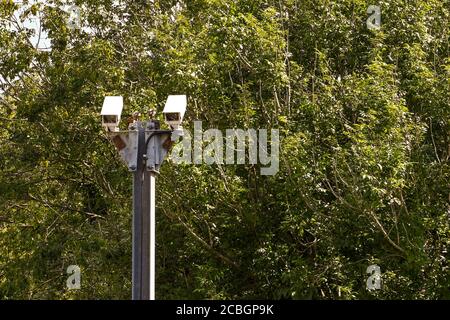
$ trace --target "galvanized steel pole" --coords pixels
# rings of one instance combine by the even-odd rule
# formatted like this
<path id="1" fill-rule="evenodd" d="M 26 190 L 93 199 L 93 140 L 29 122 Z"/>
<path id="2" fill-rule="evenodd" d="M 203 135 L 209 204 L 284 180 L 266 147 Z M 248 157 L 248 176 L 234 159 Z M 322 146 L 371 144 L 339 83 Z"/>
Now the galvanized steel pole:
<path id="1" fill-rule="evenodd" d="M 133 186 L 133 254 L 132 268 L 133 272 L 132 277 L 132 300 L 155 300 L 155 249 L 156 245 L 155 232 L 156 227 L 155 220 L 155 183 L 157 171 L 147 171 L 145 165 L 147 149 L 145 135 L 145 130 L 147 123 L 138 122 L 138 157 L 137 168 L 134 173 Z"/>
<path id="2" fill-rule="evenodd" d="M 142 246 L 143 240 L 142 230 L 143 210 L 143 189 L 145 166 L 143 160 L 143 156 L 145 153 L 145 129 L 140 121 L 136 123 L 138 130 L 138 144 L 137 167 L 133 174 L 133 197 L 132 240 L 133 244 L 132 249 L 132 300 L 142 300 L 142 283 L 143 285 L 142 276 L 142 268 L 143 250 Z"/>

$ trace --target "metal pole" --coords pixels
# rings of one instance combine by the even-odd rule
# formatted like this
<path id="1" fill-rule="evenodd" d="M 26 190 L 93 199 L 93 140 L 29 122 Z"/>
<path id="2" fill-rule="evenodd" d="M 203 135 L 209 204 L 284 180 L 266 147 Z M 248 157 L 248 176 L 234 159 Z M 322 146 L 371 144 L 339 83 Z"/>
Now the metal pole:
<path id="1" fill-rule="evenodd" d="M 155 190 L 156 176 L 158 172 L 155 168 L 154 164 L 159 162 L 164 156 L 165 152 L 159 147 L 155 153 L 155 146 L 152 147 L 153 140 L 149 141 L 151 149 L 147 150 L 147 146 L 146 139 L 159 139 L 162 137 L 161 132 L 157 135 L 146 138 L 145 131 L 149 124 L 138 122 L 138 140 L 137 169 L 134 173 L 133 188 L 133 287 L 132 300 L 155 300 L 155 261 L 156 242 L 155 233 L 156 229 L 155 208 Z M 147 164 L 147 169 L 145 163 L 151 161 L 152 165 Z M 157 145 L 161 144 L 161 140 L 157 140 Z"/>
<path id="2" fill-rule="evenodd" d="M 142 300 L 142 258 L 143 254 L 142 245 L 142 214 L 143 210 L 142 206 L 143 204 L 142 200 L 143 196 L 143 181 L 145 169 L 143 161 L 143 156 L 145 152 L 145 131 L 140 122 L 136 123 L 138 130 L 138 143 L 137 166 L 136 170 L 133 175 L 133 216 L 132 239 L 133 243 L 132 250 L 132 300 Z"/>
<path id="3" fill-rule="evenodd" d="M 144 174 L 143 202 L 142 233 L 142 296 L 143 300 L 155 300 L 155 173 L 146 171 Z"/>
<path id="4" fill-rule="evenodd" d="M 150 248 L 150 271 L 149 269 L 150 275 L 150 300 L 155 300 L 155 256 L 156 244 L 155 231 L 156 227 L 155 212 L 155 194 L 156 172 L 150 172 L 149 174 L 150 182 L 149 180 L 150 190 Z"/>
<path id="5" fill-rule="evenodd" d="M 134 172 L 133 185 L 133 269 L 132 280 L 133 284 L 132 295 L 133 300 L 155 300 L 155 245 L 156 241 L 155 236 L 155 188 L 156 172 L 150 171 L 146 171 L 144 163 L 144 154 L 146 154 L 145 131 L 146 124 L 138 122 L 138 139 L 137 170 Z"/>
<path id="6" fill-rule="evenodd" d="M 149 176 L 149 172 L 145 171 L 143 175 L 143 195 L 142 202 L 143 210 L 141 230 L 142 230 L 142 263 L 142 300 L 149 300 L 150 296 L 150 243 L 150 200 L 149 195 L 150 191 Z"/>

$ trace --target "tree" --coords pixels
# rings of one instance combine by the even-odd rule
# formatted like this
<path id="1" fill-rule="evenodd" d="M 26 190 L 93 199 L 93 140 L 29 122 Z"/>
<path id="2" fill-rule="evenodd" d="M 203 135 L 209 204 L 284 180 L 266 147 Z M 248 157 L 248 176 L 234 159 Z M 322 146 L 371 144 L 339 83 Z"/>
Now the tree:
<path id="1" fill-rule="evenodd" d="M 192 130 L 192 120 L 203 120 L 203 128 L 278 128 L 282 137 L 279 172 L 274 176 L 260 176 L 259 165 L 176 165 L 168 159 L 158 179 L 157 208 L 157 299 L 235 299 L 239 298 L 340 299 L 450 299 L 449 247 L 450 243 L 449 202 L 450 112 L 449 1 L 379 1 L 383 18 L 380 31 L 366 28 L 368 2 L 356 0 L 335 1 L 321 0 L 248 1 L 210 0 L 174 1 L 74 1 L 81 10 L 80 28 L 69 28 L 62 0 L 19 4 L 7 0 L 0 1 L 0 207 L 0 299 L 129 299 L 131 295 L 131 177 L 102 131 L 98 115 L 105 95 L 124 95 L 126 116 L 155 106 L 160 112 L 167 94 L 188 94 L 187 129 Z M 35 35 L 47 36 L 52 48 L 42 51 L 30 40 L 33 32 L 22 21 L 38 16 L 43 29 Z M 366 290 L 367 266 L 379 264 L 383 279 L 382 290 Z M 65 288 L 69 264 L 81 267 L 81 289 L 70 291 Z M 13 15 L 21 8 L 22 16 Z"/>

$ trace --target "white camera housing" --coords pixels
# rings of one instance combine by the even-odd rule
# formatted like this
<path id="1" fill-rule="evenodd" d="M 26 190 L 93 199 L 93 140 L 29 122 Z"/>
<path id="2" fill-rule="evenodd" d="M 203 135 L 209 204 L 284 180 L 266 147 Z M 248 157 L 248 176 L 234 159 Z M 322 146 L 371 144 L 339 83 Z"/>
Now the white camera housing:
<path id="1" fill-rule="evenodd" d="M 102 125 L 106 131 L 111 131 L 115 132 L 119 131 L 119 124 L 121 119 L 121 115 L 123 107 L 123 96 L 107 96 L 104 100 L 103 106 L 101 111 L 102 121 Z"/>
<path id="2" fill-rule="evenodd" d="M 181 128 L 181 124 L 185 113 L 187 104 L 187 100 L 186 95 L 169 95 L 164 108 L 163 112 L 165 121 L 172 129 L 176 130 Z"/>

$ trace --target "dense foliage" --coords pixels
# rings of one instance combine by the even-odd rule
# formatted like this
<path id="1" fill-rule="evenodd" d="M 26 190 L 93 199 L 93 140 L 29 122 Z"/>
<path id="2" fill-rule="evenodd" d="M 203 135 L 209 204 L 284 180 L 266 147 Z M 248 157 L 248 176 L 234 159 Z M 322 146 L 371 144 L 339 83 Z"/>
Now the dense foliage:
<path id="1" fill-rule="evenodd" d="M 160 112 L 168 94 L 188 94 L 186 128 L 192 129 L 192 120 L 203 120 L 203 128 L 272 128 L 281 130 L 280 170 L 275 176 L 262 176 L 257 165 L 176 165 L 168 160 L 157 180 L 157 299 L 295 298 L 299 299 L 450 299 L 450 0 L 390 0 L 373 2 L 360 0 L 234 0 L 74 1 L 81 9 L 81 29 L 69 29 L 61 1 L 48 1 L 35 4 L 0 0 L 0 299 L 129 299 L 131 295 L 131 176 L 100 126 L 99 112 L 105 95 L 124 95 L 126 115 L 155 106 Z M 33 32 L 20 21 L 38 15 L 52 47 L 42 51 L 30 40 Z M 77 264 L 83 273 L 81 290 L 66 289 L 66 267 Z M 366 290 L 367 266 L 379 264 L 383 281 L 381 290 Z M 380 5 L 382 14 L 381 30 L 369 30 L 366 25 L 368 5 Z M 17 20 L 13 14 L 23 5 L 28 8 Z"/>

